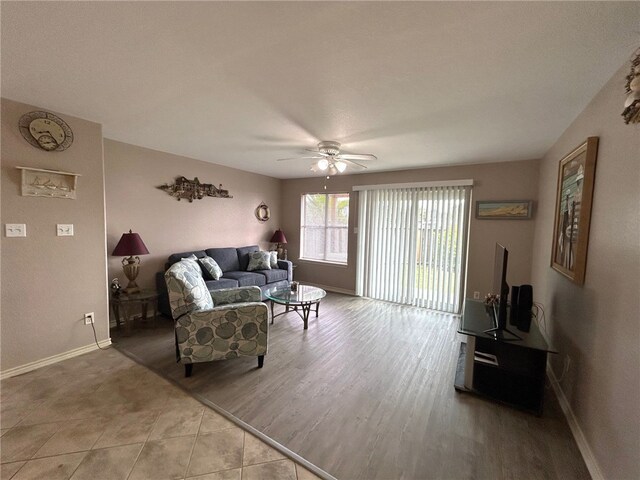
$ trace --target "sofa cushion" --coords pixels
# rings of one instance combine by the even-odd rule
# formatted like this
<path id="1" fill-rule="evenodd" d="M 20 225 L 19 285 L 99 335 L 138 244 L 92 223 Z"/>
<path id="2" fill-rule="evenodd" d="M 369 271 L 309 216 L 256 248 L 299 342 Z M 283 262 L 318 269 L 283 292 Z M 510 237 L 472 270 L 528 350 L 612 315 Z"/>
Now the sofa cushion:
<path id="1" fill-rule="evenodd" d="M 238 281 L 238 286 L 262 286 L 266 284 L 266 277 L 260 274 L 251 272 L 235 271 L 230 272 L 225 272 L 223 278 L 233 279 Z"/>
<path id="2" fill-rule="evenodd" d="M 269 252 L 271 257 L 270 260 L 270 264 L 271 268 L 279 268 L 278 265 L 278 259 L 277 255 L 278 255 L 277 251 L 271 251 Z"/>
<path id="3" fill-rule="evenodd" d="M 237 255 L 239 262 L 239 266 L 238 270 L 242 271 L 246 271 L 249 263 L 249 254 L 255 252 L 259 251 L 259 247 L 257 245 L 248 246 L 237 248 Z"/>
<path id="4" fill-rule="evenodd" d="M 214 259 L 223 272 L 232 271 L 237 271 L 241 270 L 239 265 L 237 252 L 236 248 L 212 248 L 205 250 L 206 255 L 207 255 Z"/>
<path id="5" fill-rule="evenodd" d="M 247 271 L 266 270 L 271 269 L 270 263 L 271 264 L 270 260 L 271 256 L 269 252 L 261 251 L 256 252 L 249 253 L 249 263 L 247 267 Z"/>
<path id="6" fill-rule="evenodd" d="M 218 279 L 220 280 L 206 280 L 205 282 L 207 287 L 209 291 L 228 288 L 235 288 L 239 286 L 237 280 L 233 279 L 223 278 Z"/>
<path id="7" fill-rule="evenodd" d="M 253 273 L 258 273 L 264 275 L 266 279 L 266 284 L 277 282 L 283 280 L 287 280 L 287 270 L 280 269 L 276 269 L 264 270 L 257 270 Z"/>
<path id="8" fill-rule="evenodd" d="M 223 273 L 221 269 L 215 260 L 208 256 L 203 257 L 205 258 L 197 259 L 203 272 L 203 277 L 207 280 L 217 280 L 221 277 Z"/>

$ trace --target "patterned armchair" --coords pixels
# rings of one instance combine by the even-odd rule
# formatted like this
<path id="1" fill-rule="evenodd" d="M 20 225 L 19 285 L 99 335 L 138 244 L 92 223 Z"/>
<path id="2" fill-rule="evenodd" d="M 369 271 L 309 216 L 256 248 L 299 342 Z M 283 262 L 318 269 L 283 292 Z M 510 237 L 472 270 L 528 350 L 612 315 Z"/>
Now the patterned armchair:
<path id="1" fill-rule="evenodd" d="M 184 259 L 171 266 L 165 275 L 171 309 L 175 324 L 176 351 L 177 359 L 185 365 L 185 376 L 190 377 L 194 363 L 236 358 L 240 356 L 257 356 L 259 369 L 263 366 L 264 356 L 267 352 L 268 320 L 268 310 L 266 304 L 260 302 L 261 294 L 259 287 L 244 287 L 218 290 L 210 293 L 202 277 L 200 267 L 193 261 Z"/>

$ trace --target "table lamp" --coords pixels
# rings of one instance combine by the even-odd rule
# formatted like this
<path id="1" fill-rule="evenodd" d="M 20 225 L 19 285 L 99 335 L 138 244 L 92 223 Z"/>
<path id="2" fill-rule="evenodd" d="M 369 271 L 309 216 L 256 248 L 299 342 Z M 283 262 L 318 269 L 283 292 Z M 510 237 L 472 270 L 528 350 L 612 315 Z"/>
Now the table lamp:
<path id="1" fill-rule="evenodd" d="M 275 243 L 277 244 L 276 248 L 278 253 L 278 259 L 286 259 L 285 251 L 284 246 L 287 242 L 286 238 L 281 229 L 277 229 L 273 235 L 270 241 L 271 243 Z"/>
<path id="2" fill-rule="evenodd" d="M 131 294 L 139 292 L 140 290 L 135 281 L 139 272 L 140 260 L 137 255 L 149 254 L 148 250 L 141 238 L 137 233 L 133 233 L 130 229 L 129 233 L 124 233 L 115 248 L 112 254 L 114 256 L 123 256 L 127 257 L 122 259 L 123 270 L 129 282 L 124 292 Z"/>

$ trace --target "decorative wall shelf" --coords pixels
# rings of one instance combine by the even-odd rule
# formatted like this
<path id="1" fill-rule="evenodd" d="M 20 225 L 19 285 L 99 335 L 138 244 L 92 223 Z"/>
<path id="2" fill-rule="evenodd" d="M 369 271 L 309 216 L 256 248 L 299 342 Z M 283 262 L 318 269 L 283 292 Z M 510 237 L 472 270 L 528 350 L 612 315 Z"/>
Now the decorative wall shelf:
<path id="1" fill-rule="evenodd" d="M 16 168 L 22 171 L 21 196 L 31 196 L 74 199 L 76 198 L 76 193 L 77 177 L 82 176 L 78 174 L 60 171 L 17 166 Z"/>

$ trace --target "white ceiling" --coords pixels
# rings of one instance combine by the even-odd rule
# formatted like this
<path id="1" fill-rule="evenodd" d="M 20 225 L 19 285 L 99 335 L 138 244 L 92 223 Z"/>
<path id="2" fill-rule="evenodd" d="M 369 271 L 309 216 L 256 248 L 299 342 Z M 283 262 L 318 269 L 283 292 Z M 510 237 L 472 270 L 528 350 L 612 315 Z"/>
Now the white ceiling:
<path id="1" fill-rule="evenodd" d="M 2 96 L 103 123 L 104 137 L 281 178 L 309 176 L 310 160 L 275 162 L 278 158 L 296 156 L 323 139 L 341 141 L 346 151 L 378 155 L 369 171 L 440 165 L 540 158 L 603 85 L 637 48 L 640 29 L 640 2 L 563 2 L 557 3 L 431 2 L 250 2 L 152 2 L 2 2 Z M 621 84 L 621 111 L 624 96 Z"/>

